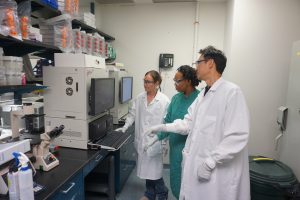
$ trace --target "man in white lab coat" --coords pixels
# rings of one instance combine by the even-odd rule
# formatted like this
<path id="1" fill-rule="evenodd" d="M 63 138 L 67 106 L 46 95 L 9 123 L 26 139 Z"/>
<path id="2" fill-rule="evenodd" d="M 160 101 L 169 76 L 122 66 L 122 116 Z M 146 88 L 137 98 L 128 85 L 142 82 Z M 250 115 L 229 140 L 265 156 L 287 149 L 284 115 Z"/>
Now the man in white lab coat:
<path id="1" fill-rule="evenodd" d="M 175 132 L 188 135 L 185 147 L 182 152 L 183 156 L 182 181 L 180 195 L 180 200 L 196 200 L 200 199 L 211 200 L 250 200 L 250 188 L 248 158 L 247 146 L 249 131 L 249 116 L 247 106 L 241 90 L 238 86 L 225 80 L 221 77 L 226 65 L 227 59 L 222 51 L 218 50 L 211 46 L 209 46 L 204 49 L 200 50 L 200 56 L 196 63 L 197 65 L 197 77 L 206 82 L 207 86 L 188 109 L 188 113 L 183 120 L 177 120 L 169 124 L 153 126 L 149 131 L 152 132 L 162 131 Z M 151 142 L 148 142 L 146 149 L 151 146 Z"/>

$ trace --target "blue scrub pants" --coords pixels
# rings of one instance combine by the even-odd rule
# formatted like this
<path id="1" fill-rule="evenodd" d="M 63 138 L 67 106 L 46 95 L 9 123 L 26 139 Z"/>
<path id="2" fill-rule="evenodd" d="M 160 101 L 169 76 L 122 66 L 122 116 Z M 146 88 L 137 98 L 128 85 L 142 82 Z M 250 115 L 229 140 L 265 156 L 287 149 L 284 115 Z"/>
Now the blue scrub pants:
<path id="1" fill-rule="evenodd" d="M 165 185 L 163 178 L 161 178 L 157 180 L 150 180 L 146 179 L 146 191 L 144 195 L 150 200 L 155 200 L 157 196 L 157 200 L 167 200 L 168 198 L 168 189 Z"/>

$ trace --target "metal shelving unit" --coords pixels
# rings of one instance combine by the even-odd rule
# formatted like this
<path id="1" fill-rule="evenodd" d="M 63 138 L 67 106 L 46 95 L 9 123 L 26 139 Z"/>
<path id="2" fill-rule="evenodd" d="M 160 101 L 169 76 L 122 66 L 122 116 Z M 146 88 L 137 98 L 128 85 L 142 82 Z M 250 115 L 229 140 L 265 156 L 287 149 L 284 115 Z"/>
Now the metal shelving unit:
<path id="1" fill-rule="evenodd" d="M 49 45 L 38 41 L 26 40 L 19 40 L 15 38 L 8 36 L 4 36 L 0 34 L 0 47 L 2 47 L 6 56 L 17 56 L 21 57 L 28 54 L 32 53 L 37 56 L 44 57 L 49 59 L 53 59 L 55 53 L 61 53 L 62 51 L 57 47 L 53 45 Z M 55 17 L 61 15 L 60 11 L 48 5 L 40 0 L 31 0 L 31 4 L 32 8 L 31 16 L 34 18 L 50 18 Z M 89 33 L 93 33 L 96 32 L 103 36 L 107 41 L 111 41 L 115 40 L 115 38 L 97 29 L 87 25 L 76 19 L 72 19 L 72 27 L 75 28 L 81 27 L 81 30 L 84 30 Z M 10 92 L 14 92 L 16 98 L 14 99 L 19 99 L 20 94 L 25 93 L 21 91 L 36 90 L 38 88 L 31 85 L 25 86 L 0 86 L 0 94 Z M 24 0 L 17 0 L 18 4 Z"/>
<path id="2" fill-rule="evenodd" d="M 36 52 L 37 53 L 43 53 L 47 52 L 49 54 L 58 53 L 62 51 L 59 48 L 55 46 L 42 43 L 43 42 L 28 40 L 19 40 L 15 38 L 8 36 L 4 36 L 0 34 L 0 45 L 3 49 L 6 56 L 20 56 L 20 57 L 30 53 Z"/>
<path id="3" fill-rule="evenodd" d="M 0 34 L 0 47 L 3 47 L 5 55 L 10 56 L 22 56 L 33 52 L 37 55 L 43 57 L 52 58 L 54 53 L 59 53 L 62 51 L 58 47 L 42 43 L 43 42 L 28 40 L 19 40 L 12 37 L 4 36 Z M 55 9 L 50 6 L 39 0 L 31 0 L 32 11 L 31 15 L 35 18 L 39 18 L 41 17 L 45 18 L 54 17 L 60 15 L 61 13 L 59 10 Z M 116 39 L 109 35 L 82 22 L 76 19 L 72 19 L 72 27 L 75 28 L 81 27 L 81 30 L 84 30 L 89 33 L 93 33 L 96 32 L 103 36 L 107 41 L 112 41 Z M 19 0 L 18 3 L 23 0 Z"/>
<path id="4" fill-rule="evenodd" d="M 88 33 L 92 33 L 96 32 L 98 33 L 106 39 L 104 40 L 111 41 L 115 40 L 115 38 L 99 30 L 87 25 L 84 23 L 76 19 L 73 19 L 72 22 L 72 28 L 77 28 L 81 27 L 81 30 L 85 30 Z"/>
<path id="5" fill-rule="evenodd" d="M 9 93 L 13 92 L 14 94 L 14 104 L 22 104 L 22 94 L 27 93 L 29 93 L 37 90 L 41 90 L 47 88 L 47 86 L 29 85 L 10 85 L 8 86 L 0 86 L 0 95 L 5 93 Z"/>

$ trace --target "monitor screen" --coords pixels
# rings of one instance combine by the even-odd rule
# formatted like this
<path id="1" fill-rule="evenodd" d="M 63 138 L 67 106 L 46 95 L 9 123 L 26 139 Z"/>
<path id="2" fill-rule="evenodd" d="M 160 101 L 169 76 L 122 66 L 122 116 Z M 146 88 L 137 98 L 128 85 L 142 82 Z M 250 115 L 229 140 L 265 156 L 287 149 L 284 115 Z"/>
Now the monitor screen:
<path id="1" fill-rule="evenodd" d="M 90 98 L 90 115 L 97 115 L 114 107 L 115 89 L 115 79 L 113 78 L 93 78 L 91 79 Z"/>
<path id="2" fill-rule="evenodd" d="M 131 100 L 132 98 L 133 81 L 133 77 L 123 77 L 121 78 L 120 87 L 120 103 L 125 103 Z"/>

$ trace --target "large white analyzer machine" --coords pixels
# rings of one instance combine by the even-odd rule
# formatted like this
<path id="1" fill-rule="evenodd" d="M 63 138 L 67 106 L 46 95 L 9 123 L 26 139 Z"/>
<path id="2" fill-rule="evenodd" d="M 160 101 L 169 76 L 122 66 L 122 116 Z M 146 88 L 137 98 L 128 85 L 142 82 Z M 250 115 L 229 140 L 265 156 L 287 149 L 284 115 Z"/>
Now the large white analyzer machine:
<path id="1" fill-rule="evenodd" d="M 129 110 L 129 102 L 132 98 L 133 84 L 133 77 L 128 75 L 127 71 L 120 69 L 122 70 L 110 71 L 109 74 L 110 77 L 115 79 L 115 101 L 114 106 L 110 111 L 110 113 L 113 117 L 113 123 L 115 124 L 119 124 L 119 121 L 125 118 Z"/>
<path id="2" fill-rule="evenodd" d="M 107 113 L 106 109 L 99 112 L 97 105 L 102 102 L 95 102 L 95 84 L 98 79 L 113 82 L 106 87 L 112 91 L 114 88 L 114 79 L 109 79 L 109 73 L 106 69 L 104 59 L 99 57 L 81 54 L 55 54 L 55 67 L 43 67 L 43 79 L 44 85 L 49 87 L 45 91 L 44 95 L 45 123 L 45 128 L 52 129 L 63 124 L 65 128 L 62 135 L 61 135 L 52 142 L 56 145 L 83 149 L 87 149 L 87 144 L 89 140 L 89 123 Z"/>

